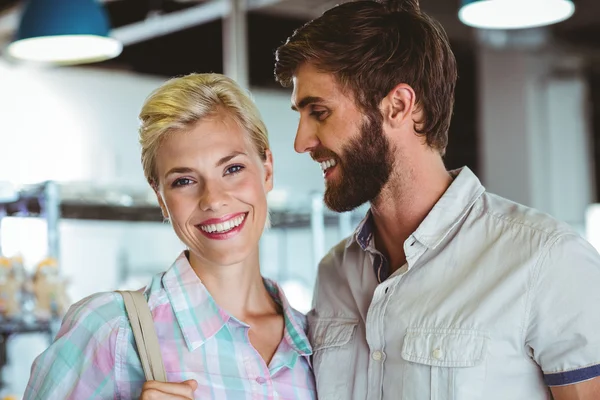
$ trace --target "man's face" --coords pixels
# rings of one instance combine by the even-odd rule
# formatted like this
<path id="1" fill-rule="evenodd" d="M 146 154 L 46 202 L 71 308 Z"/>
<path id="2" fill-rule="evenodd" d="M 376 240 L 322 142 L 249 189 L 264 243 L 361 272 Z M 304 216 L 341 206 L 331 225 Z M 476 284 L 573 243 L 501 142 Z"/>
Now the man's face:
<path id="1" fill-rule="evenodd" d="M 331 209 L 338 212 L 349 211 L 377 197 L 391 176 L 394 161 L 392 147 L 383 130 L 382 119 L 378 111 L 365 115 L 356 105 L 351 95 L 341 89 L 331 74 L 321 72 L 309 64 L 303 64 L 294 76 L 294 90 L 292 96 L 292 108 L 300 112 L 300 120 L 295 141 L 296 152 L 310 152 L 312 158 L 321 164 L 326 186 L 324 202 Z"/>

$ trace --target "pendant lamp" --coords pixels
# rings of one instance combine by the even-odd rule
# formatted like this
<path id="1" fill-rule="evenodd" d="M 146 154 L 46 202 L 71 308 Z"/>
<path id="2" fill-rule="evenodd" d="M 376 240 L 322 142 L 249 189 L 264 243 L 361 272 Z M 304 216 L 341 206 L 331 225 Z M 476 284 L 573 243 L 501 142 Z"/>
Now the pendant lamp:
<path id="1" fill-rule="evenodd" d="M 18 30 L 15 39 L 7 48 L 9 55 L 18 60 L 54 64 L 78 64 L 102 61 L 116 57 L 122 52 L 122 44 L 109 36 L 110 26 L 108 16 L 102 5 L 95 0 L 28 0 L 25 5 Z"/>
<path id="2" fill-rule="evenodd" d="M 575 9 L 574 3 L 570 0 L 462 0 L 462 6 L 459 12 L 459 19 L 466 25 L 477 28 L 486 29 L 519 29 L 539 27 L 549 25 L 563 21 L 571 17 Z"/>

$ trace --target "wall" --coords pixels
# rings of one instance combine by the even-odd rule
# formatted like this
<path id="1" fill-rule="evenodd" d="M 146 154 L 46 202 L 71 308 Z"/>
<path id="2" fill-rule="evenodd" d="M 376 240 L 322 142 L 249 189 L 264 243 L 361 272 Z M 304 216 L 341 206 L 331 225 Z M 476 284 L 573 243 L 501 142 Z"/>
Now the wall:
<path id="1" fill-rule="evenodd" d="M 559 219 L 569 223 L 582 234 L 585 230 L 585 218 L 587 206 L 595 200 L 594 163 L 591 148 L 587 85 L 578 63 L 554 53 L 482 49 L 479 53 L 479 86 L 481 110 L 481 179 L 488 190 L 518 202 L 544 211 Z"/>
<path id="2" fill-rule="evenodd" d="M 49 179 L 64 181 L 92 181 L 98 184 L 121 184 L 146 187 L 139 160 L 139 149 L 137 141 L 138 114 L 145 97 L 163 82 L 163 78 L 100 70 L 71 68 L 44 70 L 17 68 L 5 63 L 0 63 L 0 114 L 2 121 L 0 128 L 0 179 L 22 183 L 34 183 Z M 324 189 L 319 167 L 308 156 L 296 154 L 293 149 L 293 139 L 298 116 L 290 109 L 290 92 L 257 90 L 252 93 L 269 130 L 276 168 L 275 172 L 276 188 L 289 190 L 289 199 L 304 199 L 307 193 Z"/>

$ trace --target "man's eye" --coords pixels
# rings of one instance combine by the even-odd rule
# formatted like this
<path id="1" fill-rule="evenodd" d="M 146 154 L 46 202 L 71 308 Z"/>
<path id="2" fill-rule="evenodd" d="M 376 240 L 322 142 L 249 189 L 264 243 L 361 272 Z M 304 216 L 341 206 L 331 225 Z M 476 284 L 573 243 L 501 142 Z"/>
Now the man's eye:
<path id="1" fill-rule="evenodd" d="M 313 111 L 309 114 L 318 120 L 320 120 L 320 121 L 324 119 L 326 112 L 327 111 Z"/>

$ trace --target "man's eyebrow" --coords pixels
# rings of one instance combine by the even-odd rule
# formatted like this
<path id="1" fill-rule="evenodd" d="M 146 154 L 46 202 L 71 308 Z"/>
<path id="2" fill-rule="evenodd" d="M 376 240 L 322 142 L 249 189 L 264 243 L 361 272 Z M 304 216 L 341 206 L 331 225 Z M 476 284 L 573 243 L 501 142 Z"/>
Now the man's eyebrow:
<path id="1" fill-rule="evenodd" d="M 299 101 L 297 105 L 292 104 L 291 108 L 295 111 L 298 111 L 303 109 L 310 104 L 315 103 L 322 102 L 326 101 L 323 98 L 315 96 L 307 96 L 305 97 Z"/>

